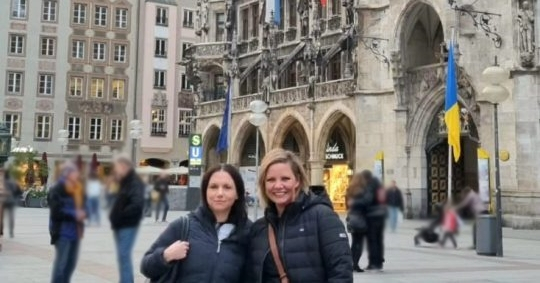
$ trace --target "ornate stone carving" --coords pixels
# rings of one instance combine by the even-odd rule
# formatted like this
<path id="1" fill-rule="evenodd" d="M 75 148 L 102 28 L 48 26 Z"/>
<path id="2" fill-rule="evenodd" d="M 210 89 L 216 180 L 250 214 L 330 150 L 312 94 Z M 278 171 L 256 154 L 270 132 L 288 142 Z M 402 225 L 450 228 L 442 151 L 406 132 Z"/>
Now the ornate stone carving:
<path id="1" fill-rule="evenodd" d="M 524 67 L 529 68 L 534 66 L 534 55 L 536 47 L 535 36 L 535 17 L 534 8 L 530 0 L 521 0 L 519 4 L 518 18 L 517 20 L 519 24 L 519 48 L 520 52 L 521 64 Z"/>
<path id="2" fill-rule="evenodd" d="M 198 1 L 198 5 L 200 8 L 200 30 L 205 33 L 208 33 L 208 24 L 209 4 L 209 0 L 200 0 Z"/>
<path id="3" fill-rule="evenodd" d="M 226 47 L 227 43 L 215 42 L 217 43 L 201 44 L 194 45 L 190 48 L 194 48 L 194 54 L 197 58 L 198 57 L 223 56 L 227 52 Z"/>
<path id="4" fill-rule="evenodd" d="M 23 104 L 22 100 L 17 98 L 6 98 L 4 101 L 4 106 L 6 109 L 13 110 L 18 110 L 22 108 Z"/>
<path id="5" fill-rule="evenodd" d="M 350 96 L 355 90 L 355 81 L 352 79 L 345 80 L 335 81 L 317 84 L 315 88 L 315 99 L 322 99 L 326 98 L 337 97 Z"/>
<path id="6" fill-rule="evenodd" d="M 337 15 L 333 15 L 328 21 L 328 30 L 332 31 L 339 30 L 341 26 L 341 16 Z"/>
<path id="7" fill-rule="evenodd" d="M 252 52 L 257 51 L 259 46 L 259 42 L 258 38 L 252 38 L 249 43 L 249 48 L 250 52 Z M 241 53 L 239 49 L 240 54 Z M 240 50 L 240 47 L 239 48 Z"/>
<path id="8" fill-rule="evenodd" d="M 114 107 L 115 106 L 111 103 L 95 101 L 83 101 L 78 104 L 79 106 L 79 110 L 84 113 L 96 113 L 109 114 L 113 113 Z"/>
<path id="9" fill-rule="evenodd" d="M 391 60 L 394 88 L 396 94 L 397 102 L 397 107 L 401 109 L 405 109 L 407 101 L 405 91 L 405 81 L 404 76 L 405 76 L 402 64 L 401 52 L 397 51 L 392 51 L 391 54 Z"/>
<path id="10" fill-rule="evenodd" d="M 50 111 L 54 109 L 54 105 L 53 101 L 47 100 L 37 100 L 36 103 L 36 109 L 40 111 Z"/>
<path id="11" fill-rule="evenodd" d="M 296 36 L 297 32 L 296 33 L 296 28 L 289 28 L 286 32 L 286 37 L 287 41 L 292 42 L 290 41 L 294 41 L 296 40 Z"/>
<path id="12" fill-rule="evenodd" d="M 155 93 L 152 100 L 152 106 L 157 107 L 167 107 L 168 103 L 167 96 L 166 98 L 166 94 L 160 91 L 156 93 Z"/>

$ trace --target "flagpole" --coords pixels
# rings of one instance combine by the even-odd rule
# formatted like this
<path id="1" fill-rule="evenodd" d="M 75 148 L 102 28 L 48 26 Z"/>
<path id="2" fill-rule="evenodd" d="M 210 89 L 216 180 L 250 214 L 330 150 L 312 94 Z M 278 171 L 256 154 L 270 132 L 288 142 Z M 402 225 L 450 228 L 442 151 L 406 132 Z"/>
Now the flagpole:
<path id="1" fill-rule="evenodd" d="M 452 200 L 453 178 L 453 169 L 452 171 L 453 164 L 452 160 L 453 156 L 453 150 L 452 145 L 448 144 L 448 184 L 447 188 L 448 190 L 447 203 L 451 204 L 452 205 L 453 204 Z M 451 29 L 451 40 L 450 44 L 453 45 L 455 44 L 455 29 L 453 26 Z M 455 64 L 454 60 L 451 63 L 449 59 L 447 63 L 448 64 Z M 453 52 L 454 48 L 450 49 L 449 47 L 449 52 Z M 456 69 L 456 74 L 457 72 L 457 67 Z M 448 73 L 447 76 L 449 75 Z"/>
<path id="2" fill-rule="evenodd" d="M 227 126 L 228 124 L 227 131 L 227 164 L 231 164 L 231 158 L 232 154 L 231 149 L 231 143 L 232 113 L 232 106 L 233 86 L 233 79 L 232 75 L 229 79 L 229 85 L 227 97 L 227 102 L 226 102 L 229 106 L 229 110 L 227 114 Z"/>

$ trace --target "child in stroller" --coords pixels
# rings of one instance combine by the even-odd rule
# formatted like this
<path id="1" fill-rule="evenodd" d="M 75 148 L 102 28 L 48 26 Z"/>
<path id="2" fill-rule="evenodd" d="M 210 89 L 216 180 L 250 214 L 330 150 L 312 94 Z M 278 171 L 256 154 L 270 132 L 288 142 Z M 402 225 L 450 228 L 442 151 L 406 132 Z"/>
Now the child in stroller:
<path id="1" fill-rule="evenodd" d="M 419 231 L 414 238 L 415 247 L 421 244 L 421 240 L 427 243 L 435 243 L 439 242 L 439 235 L 436 230 L 442 225 L 444 213 L 443 212 L 443 205 L 438 204 L 435 208 L 436 208 L 436 218 L 431 221 L 428 225 L 415 229 Z"/>

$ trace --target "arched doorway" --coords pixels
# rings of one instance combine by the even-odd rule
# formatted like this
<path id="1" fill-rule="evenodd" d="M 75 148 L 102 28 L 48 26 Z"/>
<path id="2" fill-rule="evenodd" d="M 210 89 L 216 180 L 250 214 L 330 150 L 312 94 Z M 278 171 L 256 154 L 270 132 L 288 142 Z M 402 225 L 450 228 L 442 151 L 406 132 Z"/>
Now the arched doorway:
<path id="1" fill-rule="evenodd" d="M 226 162 L 227 157 L 227 153 L 225 152 L 218 154 L 216 148 L 219 136 L 220 129 L 216 126 L 212 126 L 212 127 L 208 129 L 203 139 L 203 152 L 204 158 L 203 167 L 205 172 L 207 169 L 220 164 Z"/>
<path id="2" fill-rule="evenodd" d="M 282 147 L 282 148 L 293 152 L 298 155 L 303 163 L 306 170 L 308 169 L 306 165 L 307 165 L 309 157 L 309 145 L 307 135 L 302 126 L 298 121 L 294 121 L 289 127 L 286 132 L 281 143 L 277 144 Z"/>
<path id="3" fill-rule="evenodd" d="M 141 163 L 142 166 L 150 166 L 158 168 L 165 169 L 170 167 L 170 163 L 169 161 L 157 158 L 148 158 L 144 160 Z"/>
<path id="4" fill-rule="evenodd" d="M 452 159 L 452 187 L 448 188 L 448 176 L 449 156 L 447 138 L 447 130 L 444 121 L 444 111 L 441 106 L 441 109 L 431 123 L 427 137 L 426 144 L 427 167 L 428 199 L 428 215 L 434 215 L 436 205 L 444 204 L 447 200 L 449 189 L 452 193 L 452 198 L 451 202 L 455 204 L 463 198 L 462 192 L 465 187 L 470 187 L 474 190 L 478 191 L 478 154 L 479 142 L 477 129 L 468 112 L 462 107 L 461 127 L 461 156 L 457 163 Z"/>
<path id="5" fill-rule="evenodd" d="M 340 112 L 336 112 L 326 121 L 326 125 L 321 133 L 321 139 L 319 143 L 319 150 L 321 151 L 324 162 L 323 182 L 336 211 L 342 211 L 346 210 L 345 199 L 346 190 L 349 184 L 349 179 L 354 171 L 353 164 L 355 154 L 354 150 L 355 144 L 355 128 L 350 118 Z"/>

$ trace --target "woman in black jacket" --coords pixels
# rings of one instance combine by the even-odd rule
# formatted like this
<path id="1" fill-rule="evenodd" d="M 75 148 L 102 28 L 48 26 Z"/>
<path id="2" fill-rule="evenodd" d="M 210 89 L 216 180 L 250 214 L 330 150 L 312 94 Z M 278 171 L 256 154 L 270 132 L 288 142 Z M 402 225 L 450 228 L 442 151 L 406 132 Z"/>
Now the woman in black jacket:
<path id="1" fill-rule="evenodd" d="M 361 203 L 365 203 L 369 201 L 364 200 L 367 196 L 365 192 L 366 183 L 364 177 L 361 173 L 357 173 L 352 177 L 347 190 L 346 197 L 347 211 L 348 209 L 347 221 L 348 229 L 351 234 L 352 239 L 351 250 L 353 262 L 353 269 L 357 272 L 364 272 L 364 270 L 360 268 L 359 261 L 363 253 L 364 239 L 366 238 L 368 229 L 367 225 L 366 214 L 368 207 L 360 204 L 354 207 L 351 206 L 356 200 Z"/>
<path id="2" fill-rule="evenodd" d="M 261 283 L 280 282 L 280 278 L 286 275 L 290 282 L 331 283 L 341 282 L 346 283 L 353 283 L 351 253 L 345 228 L 338 216 L 333 210 L 331 202 L 326 194 L 316 195 L 308 191 L 308 183 L 306 174 L 299 159 L 294 153 L 281 149 L 274 149 L 265 155 L 261 165 L 261 173 L 259 177 L 260 196 L 266 206 L 264 218 L 258 220 L 253 224 L 250 235 L 249 259 L 247 283 Z M 276 243 L 276 253 L 272 253 L 271 242 Z M 284 268 L 285 275 L 278 271 L 281 264 Z M 271 235 L 276 236 L 273 242 Z"/>
<path id="3" fill-rule="evenodd" d="M 156 280 L 168 276 L 167 282 L 197 283 L 202 282 L 229 283 L 235 283 L 243 281 L 242 273 L 244 264 L 247 242 L 247 236 L 250 224 L 247 218 L 244 183 L 238 171 L 232 165 L 222 165 L 210 169 L 203 177 L 201 186 L 202 190 L 202 205 L 194 212 L 189 215 L 189 235 L 186 242 L 178 238 L 178 230 L 182 229 L 180 221 L 174 221 L 169 226 L 159 237 L 144 256 L 141 265 L 141 271 L 146 277 Z M 172 270 L 177 270 L 175 274 L 168 273 Z"/>

